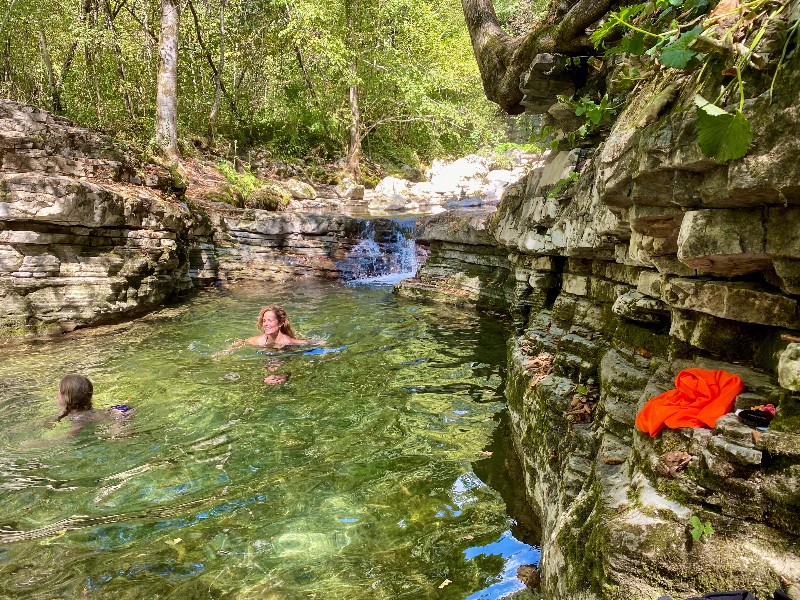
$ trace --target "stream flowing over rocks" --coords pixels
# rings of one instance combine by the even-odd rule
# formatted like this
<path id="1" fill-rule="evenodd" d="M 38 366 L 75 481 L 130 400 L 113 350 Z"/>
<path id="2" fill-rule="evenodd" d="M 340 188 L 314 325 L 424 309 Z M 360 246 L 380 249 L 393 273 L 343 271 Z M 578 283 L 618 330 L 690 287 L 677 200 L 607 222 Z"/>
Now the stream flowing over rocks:
<path id="1" fill-rule="evenodd" d="M 460 304 L 512 315 L 520 330 L 508 348 L 507 394 L 516 449 L 523 462 L 527 497 L 542 523 L 541 591 L 545 598 L 600 599 L 680 598 L 721 589 L 749 589 L 763 600 L 785 581 L 800 581 L 800 178 L 797 137 L 786 133 L 800 130 L 800 53 L 782 70 L 773 102 L 754 99 L 754 142 L 747 157 L 721 166 L 710 160 L 685 136 L 694 126 L 694 112 L 672 109 L 642 125 L 636 112 L 624 113 L 600 146 L 559 152 L 499 174 L 477 156 L 453 165 L 438 165 L 425 183 L 386 180 L 372 193 L 345 184 L 337 197 L 363 203 L 376 214 L 429 213 L 417 224 L 416 236 L 431 252 L 415 278 L 404 280 L 395 291 L 407 297 Z M 348 258 L 362 251 L 367 226 L 373 244 L 397 244 L 398 224 L 387 218 L 366 222 L 349 216 L 239 209 L 203 199 L 167 168 L 143 161 L 108 138 L 32 107 L 0 100 L 0 336 L 7 339 L 58 332 L 138 315 L 203 285 L 239 279 L 280 281 L 303 277 L 349 278 Z M 773 403 L 778 412 L 767 431 L 752 430 L 729 413 L 712 429 L 667 429 L 653 439 L 634 428 L 634 417 L 648 399 L 671 387 L 679 370 L 693 366 L 739 373 L 746 387 L 735 408 Z M 691 517 L 712 522 L 715 533 L 693 540 Z M 297 185 L 296 200 L 315 201 L 310 191 Z"/>

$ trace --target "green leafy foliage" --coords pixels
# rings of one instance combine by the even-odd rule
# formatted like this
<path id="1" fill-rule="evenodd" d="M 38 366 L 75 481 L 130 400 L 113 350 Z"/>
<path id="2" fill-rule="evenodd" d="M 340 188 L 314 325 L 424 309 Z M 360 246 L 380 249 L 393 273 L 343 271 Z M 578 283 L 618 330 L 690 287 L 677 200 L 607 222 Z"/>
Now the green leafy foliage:
<path id="1" fill-rule="evenodd" d="M 575 100 L 569 98 L 565 96 L 557 96 L 559 102 L 573 109 L 576 116 L 583 116 L 586 120 L 578 129 L 567 133 L 566 137 L 572 145 L 579 139 L 587 136 L 593 131 L 602 123 L 606 121 L 610 121 L 616 111 L 617 107 L 611 105 L 607 94 L 598 102 L 587 96 L 583 96 Z M 554 140 L 551 144 L 552 149 L 555 150 L 559 140 Z"/>
<path id="2" fill-rule="evenodd" d="M 620 8 L 620 10 L 609 13 L 603 24 L 591 34 L 590 39 L 595 47 L 600 47 L 606 39 L 621 28 L 632 28 L 633 19 L 644 12 L 648 5 L 643 3 L 641 4 L 635 4 Z"/>
<path id="3" fill-rule="evenodd" d="M 682 33 L 677 40 L 664 47 L 658 59 L 663 66 L 679 69 L 685 69 L 689 67 L 697 53 L 689 49 L 689 45 L 693 42 L 702 31 L 702 27 L 697 26 L 689 31 Z"/>
<path id="4" fill-rule="evenodd" d="M 698 144 L 704 153 L 719 163 L 724 163 L 744 156 L 747 152 L 749 145 L 752 140 L 752 134 L 749 122 L 740 110 L 732 114 L 706 100 L 698 94 L 695 98 L 697 109 Z"/>
<path id="5" fill-rule="evenodd" d="M 694 515 L 690 518 L 690 523 L 692 527 L 691 534 L 694 541 L 699 541 L 703 535 L 710 535 L 714 534 L 714 530 L 709 520 L 704 523 L 703 524 L 698 516 Z"/>
<path id="6" fill-rule="evenodd" d="M 364 154 L 380 161 L 426 160 L 436 156 L 472 151 L 494 141 L 502 127 L 491 104 L 485 99 L 460 5 L 429 0 L 278 0 L 214 0 L 193 0 L 192 7 L 182 2 L 178 66 L 179 134 L 183 137 L 209 137 L 209 116 L 215 98 L 217 71 L 221 73 L 222 90 L 214 136 L 203 145 L 223 154 L 243 156 L 251 147 L 266 149 L 269 156 L 325 161 L 342 157 L 347 146 L 349 122 L 348 91 L 351 82 L 359 86 Z M 5 77 L 0 79 L 0 95 L 53 110 L 58 95 L 61 113 L 79 123 L 143 145 L 153 135 L 160 7 L 157 0 L 88 3 L 77 0 L 16 0 L 0 18 L 6 17 L 2 38 L 10 40 L 4 53 Z M 39 40 L 40 28 L 46 42 L 57 90 L 52 90 Z M 348 28 L 347 13 L 357 8 L 357 14 Z M 220 14 L 223 18 L 224 36 L 220 32 Z M 226 59 L 220 69 L 222 48 Z"/>
<path id="7" fill-rule="evenodd" d="M 663 67 L 684 70 L 693 69 L 701 64 L 708 65 L 708 55 L 698 51 L 696 42 L 700 36 L 711 37 L 718 35 L 714 21 L 698 22 L 710 5 L 708 0 L 653 0 L 646 3 L 630 5 L 609 14 L 599 28 L 592 34 L 591 39 L 597 48 L 605 47 L 606 55 L 620 53 L 650 57 Z M 748 64 L 746 58 L 739 58 L 734 67 L 727 70 L 736 72 L 740 102 L 738 110 L 730 113 L 697 95 L 697 114 L 698 144 L 704 153 L 720 164 L 745 156 L 752 138 L 750 124 L 743 112 L 744 100 L 744 83 L 740 73 Z M 731 31 L 749 26 L 757 15 L 753 10 L 767 8 L 768 2 L 750 5 L 750 12 L 742 13 Z M 749 52 L 754 53 L 767 25 L 763 25 L 750 43 Z M 712 40 L 705 39 L 701 47 L 709 52 L 720 52 Z M 780 13 L 783 7 L 777 7 L 770 18 Z M 718 48 L 725 48 L 725 43 L 718 43 Z M 584 126 L 579 132 L 586 131 Z"/>
<path id="8" fill-rule="evenodd" d="M 567 177 L 557 180 L 551 189 L 548 193 L 548 198 L 556 198 L 561 195 L 579 179 L 579 173 L 575 171 L 571 171 Z M 586 386 L 577 386 L 580 388 Z M 578 393 L 584 393 L 579 391 Z"/>
<path id="9" fill-rule="evenodd" d="M 256 176 L 247 169 L 240 171 L 229 161 L 221 160 L 217 162 L 217 166 L 220 171 L 226 178 L 230 184 L 238 190 L 245 199 L 249 197 L 253 191 L 261 187 L 263 183 Z"/>
<path id="10" fill-rule="evenodd" d="M 524 152 L 535 154 L 541 154 L 544 150 L 543 145 L 534 143 L 525 143 L 503 142 L 494 146 L 494 151 L 498 153 L 504 153 L 510 150 L 517 149 Z"/>
<path id="11" fill-rule="evenodd" d="M 588 123 L 592 125 L 598 125 L 604 119 L 608 119 L 615 110 L 610 104 L 607 93 L 598 103 L 586 96 L 584 96 L 578 100 L 575 110 L 575 115 L 580 116 L 585 115 Z"/>

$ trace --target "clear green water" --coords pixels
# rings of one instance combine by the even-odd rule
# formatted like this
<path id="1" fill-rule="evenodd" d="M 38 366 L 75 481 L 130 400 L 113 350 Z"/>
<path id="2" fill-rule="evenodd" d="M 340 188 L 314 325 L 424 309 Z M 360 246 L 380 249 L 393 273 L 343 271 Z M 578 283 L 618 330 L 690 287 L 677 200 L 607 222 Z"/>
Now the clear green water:
<path id="1" fill-rule="evenodd" d="M 503 407 L 502 376 L 507 331 L 487 316 L 438 306 L 417 306 L 392 296 L 390 288 L 316 283 L 279 288 L 276 284 L 206 293 L 178 308 L 165 309 L 134 323 L 73 334 L 60 339 L 4 348 L 0 365 L 0 499 L 0 597 L 195 598 L 498 598 L 522 586 L 514 577 L 516 565 L 539 561 L 537 552 L 513 539 L 503 499 L 475 474 L 475 465 L 486 464 L 486 448 Z M 71 433 L 71 423 L 53 424 L 58 379 L 68 372 L 87 374 L 95 383 L 95 408 L 124 403 L 136 407 L 133 419 L 121 429 L 102 424 Z M 227 356 L 213 357 L 234 338 L 255 334 L 254 320 L 263 304 L 284 304 L 301 335 L 325 337 L 327 353 L 246 349 Z M 293 377 L 283 387 L 262 384 L 268 360 L 280 358 L 279 372 L 291 371 Z"/>

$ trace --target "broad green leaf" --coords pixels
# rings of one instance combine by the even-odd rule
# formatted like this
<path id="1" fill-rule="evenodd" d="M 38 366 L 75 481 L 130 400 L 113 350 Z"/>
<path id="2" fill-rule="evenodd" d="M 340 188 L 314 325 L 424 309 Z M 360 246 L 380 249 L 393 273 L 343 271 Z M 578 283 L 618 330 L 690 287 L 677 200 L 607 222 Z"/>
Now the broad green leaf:
<path id="1" fill-rule="evenodd" d="M 676 40 L 664 48 L 659 58 L 659 62 L 664 66 L 672 68 L 683 69 L 687 68 L 691 60 L 695 57 L 696 53 L 687 47 L 691 44 L 702 31 L 702 28 L 698 26 L 689 31 L 685 32 Z"/>
<path id="2" fill-rule="evenodd" d="M 698 93 L 695 97 L 695 103 L 698 108 L 709 114 L 713 116 L 728 114 L 725 110 L 708 101 Z"/>
<path id="3" fill-rule="evenodd" d="M 712 158 L 719 164 L 743 157 L 747 152 L 749 145 L 752 140 L 752 134 L 749 121 L 741 111 L 732 114 L 710 103 L 698 95 L 695 99 L 698 109 L 698 119 L 697 123 L 698 135 L 698 143 L 703 153 Z"/>
<path id="4" fill-rule="evenodd" d="M 690 50 L 683 48 L 679 48 L 672 46 L 667 46 L 658 58 L 659 63 L 666 67 L 678 69 L 686 69 L 690 62 L 695 57 L 696 53 Z"/>
<path id="5" fill-rule="evenodd" d="M 623 44 L 627 53 L 638 56 L 644 54 L 646 50 L 645 41 L 645 34 L 636 30 L 630 37 L 626 37 L 623 41 Z"/>

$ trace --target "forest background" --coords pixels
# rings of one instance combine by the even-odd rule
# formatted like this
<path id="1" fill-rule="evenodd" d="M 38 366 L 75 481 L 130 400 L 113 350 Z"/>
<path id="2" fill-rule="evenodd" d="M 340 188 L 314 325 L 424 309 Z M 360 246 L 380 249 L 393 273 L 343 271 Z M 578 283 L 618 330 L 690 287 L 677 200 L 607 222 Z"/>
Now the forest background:
<path id="1" fill-rule="evenodd" d="M 164 71 L 164 34 L 175 36 L 176 134 L 170 141 L 182 155 L 203 151 L 229 157 L 245 157 L 255 149 L 267 157 L 325 163 L 344 158 L 349 171 L 358 173 L 360 159 L 387 166 L 418 165 L 437 157 L 461 155 L 502 140 L 506 124 L 485 96 L 459 0 L 38 0 L 3 0 L 0 5 L 0 96 L 42 107 L 154 153 L 165 141 L 157 135 L 159 80 Z M 542 12 L 546 0 L 500 0 L 494 4 L 499 19 L 510 33 L 520 33 L 533 15 Z"/>

